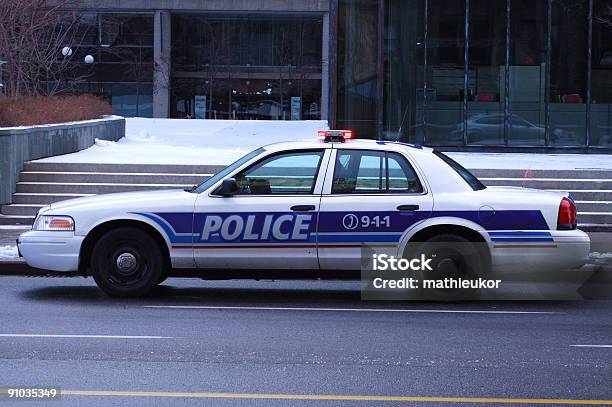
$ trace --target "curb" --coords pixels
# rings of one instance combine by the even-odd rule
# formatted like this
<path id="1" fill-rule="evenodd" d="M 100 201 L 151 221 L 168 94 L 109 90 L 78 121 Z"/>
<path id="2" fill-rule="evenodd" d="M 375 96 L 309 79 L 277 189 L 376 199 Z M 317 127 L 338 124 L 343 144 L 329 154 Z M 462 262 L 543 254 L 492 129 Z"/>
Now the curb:
<path id="1" fill-rule="evenodd" d="M 35 268 L 29 266 L 23 261 L 0 261 L 0 276 L 29 276 L 52 277 L 56 276 L 71 277 L 79 277 L 79 275 L 74 273 L 61 272 L 57 272 Z"/>

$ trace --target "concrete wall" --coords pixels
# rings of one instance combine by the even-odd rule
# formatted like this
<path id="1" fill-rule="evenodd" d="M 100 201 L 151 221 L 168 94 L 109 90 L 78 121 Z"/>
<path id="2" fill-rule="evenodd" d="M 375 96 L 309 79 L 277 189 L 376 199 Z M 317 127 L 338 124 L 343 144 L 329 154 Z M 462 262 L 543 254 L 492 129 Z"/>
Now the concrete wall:
<path id="1" fill-rule="evenodd" d="M 0 128 L 0 204 L 6 204 L 10 203 L 24 162 L 31 160 L 52 156 L 70 153 L 85 149 L 93 145 L 96 138 L 106 140 L 116 141 L 125 135 L 125 118 L 111 117 L 106 119 L 65 124 L 38 126 L 23 128 Z"/>
<path id="2" fill-rule="evenodd" d="M 116 10 L 156 10 L 187 11 L 238 11 L 261 12 L 324 12 L 329 10 L 329 0 L 82 0 L 81 7 L 92 9 L 103 10 L 107 9 Z"/>

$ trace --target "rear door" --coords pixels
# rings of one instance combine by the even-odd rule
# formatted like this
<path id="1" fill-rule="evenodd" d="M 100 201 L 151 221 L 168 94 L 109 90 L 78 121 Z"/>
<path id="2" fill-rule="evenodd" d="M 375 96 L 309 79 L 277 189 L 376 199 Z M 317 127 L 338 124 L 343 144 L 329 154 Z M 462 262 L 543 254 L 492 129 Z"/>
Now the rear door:
<path id="1" fill-rule="evenodd" d="M 404 232 L 413 225 L 429 217 L 433 207 L 433 199 L 426 187 L 422 176 L 407 156 L 394 151 L 345 149 L 340 148 L 333 151 L 321 200 L 318 229 L 318 255 L 321 268 L 329 270 L 358 270 L 360 266 L 361 247 L 365 244 L 372 246 L 397 247 Z"/>

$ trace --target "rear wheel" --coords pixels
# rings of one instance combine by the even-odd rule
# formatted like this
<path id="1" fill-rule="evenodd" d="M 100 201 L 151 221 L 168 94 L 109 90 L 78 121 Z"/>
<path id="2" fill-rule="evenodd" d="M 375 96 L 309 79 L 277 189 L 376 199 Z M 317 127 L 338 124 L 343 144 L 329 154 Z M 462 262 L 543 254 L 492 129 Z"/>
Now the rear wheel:
<path id="1" fill-rule="evenodd" d="M 423 253 L 427 258 L 431 258 L 430 266 L 433 270 L 423 271 L 421 275 L 421 294 L 424 299 L 436 301 L 453 301 L 473 299 L 478 299 L 480 295 L 479 288 L 423 288 L 422 279 L 434 280 L 442 282 L 452 279 L 457 280 L 474 280 L 486 273 L 487 263 L 487 254 L 484 243 L 473 242 L 462 236 L 453 234 L 441 234 L 429 238 L 419 246 L 418 253 Z"/>
<path id="2" fill-rule="evenodd" d="M 163 277 L 163 271 L 164 263 L 160 248 L 157 243 L 150 235 L 143 231 L 135 228 L 120 228 L 108 232 L 100 238 L 93 248 L 91 259 L 91 266 L 92 274 L 98 286 L 108 295 L 114 297 L 134 297 L 146 295 Z"/>

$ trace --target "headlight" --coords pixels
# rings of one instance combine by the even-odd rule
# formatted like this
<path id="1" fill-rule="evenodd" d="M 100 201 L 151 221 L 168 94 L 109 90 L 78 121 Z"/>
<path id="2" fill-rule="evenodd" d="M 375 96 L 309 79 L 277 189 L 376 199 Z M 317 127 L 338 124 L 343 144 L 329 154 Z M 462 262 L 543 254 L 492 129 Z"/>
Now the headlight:
<path id="1" fill-rule="evenodd" d="M 75 231 L 75 226 L 74 221 L 71 217 L 67 216 L 42 215 L 38 216 L 34 225 L 33 226 L 33 230 L 40 231 Z"/>

